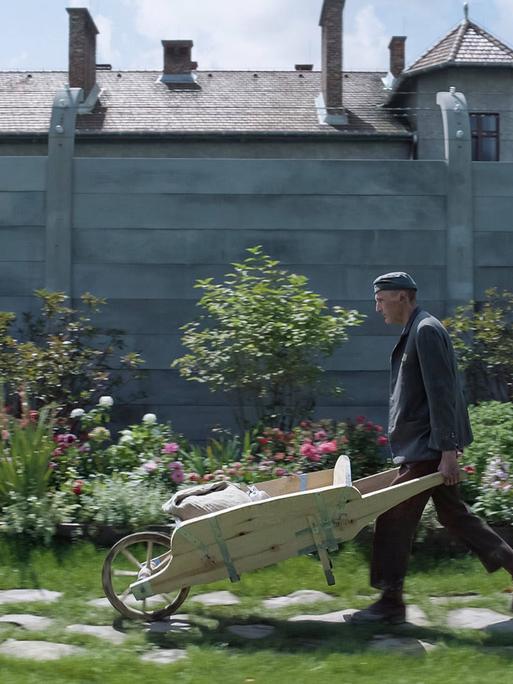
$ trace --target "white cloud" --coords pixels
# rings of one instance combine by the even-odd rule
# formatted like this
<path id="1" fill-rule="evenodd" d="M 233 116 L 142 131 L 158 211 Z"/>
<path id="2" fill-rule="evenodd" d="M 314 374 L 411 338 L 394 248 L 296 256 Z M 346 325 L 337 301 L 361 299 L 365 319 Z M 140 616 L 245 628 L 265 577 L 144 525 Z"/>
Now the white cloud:
<path id="1" fill-rule="evenodd" d="M 97 61 L 104 63 L 115 63 L 119 61 L 120 55 L 119 51 L 113 47 L 112 40 L 112 20 L 104 15 L 96 15 L 94 18 L 95 23 L 99 31 L 97 46 Z"/>
<path id="2" fill-rule="evenodd" d="M 378 17 L 374 6 L 369 4 L 363 7 L 356 15 L 353 25 L 349 26 L 345 21 L 344 34 L 344 68 L 348 70 L 388 70 L 388 54 L 387 50 L 390 37 L 384 24 Z"/>
<path id="3" fill-rule="evenodd" d="M 301 0 L 300 11 L 296 0 L 262 0 L 258 2 L 241 4 L 238 0 L 226 0 L 221 3 L 210 0 L 195 0 L 194 5 L 184 3 L 178 0 L 131 0 L 137 32 L 160 48 L 160 39 L 194 39 L 193 57 L 199 64 L 200 69 L 249 69 L 253 68 L 268 69 L 292 68 L 295 62 L 318 61 L 320 34 L 317 24 L 320 5 L 319 0 Z M 161 67 L 162 57 L 159 50 L 158 63 L 143 66 L 147 68 Z"/>

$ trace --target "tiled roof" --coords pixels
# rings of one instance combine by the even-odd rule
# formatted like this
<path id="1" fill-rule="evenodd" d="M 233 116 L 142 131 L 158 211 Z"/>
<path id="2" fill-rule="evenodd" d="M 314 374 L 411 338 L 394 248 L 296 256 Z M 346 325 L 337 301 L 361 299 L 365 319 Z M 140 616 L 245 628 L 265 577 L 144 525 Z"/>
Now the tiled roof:
<path id="1" fill-rule="evenodd" d="M 341 136 L 356 134 L 406 134 L 408 129 L 392 113 L 382 108 L 386 96 L 381 79 L 386 74 L 374 72 L 349 72 L 344 75 L 344 103 L 349 115 L 349 126 L 338 128 L 319 123 L 315 102 L 321 88 L 320 72 L 290 72 L 268 71 L 263 72 L 219 71 L 197 73 L 198 90 L 177 90 L 158 82 L 159 72 L 135 72 L 97 71 L 97 80 L 103 91 L 100 102 L 92 114 L 78 117 L 77 127 L 80 134 L 100 134 L 104 135 L 141 134 L 145 135 L 227 133 L 253 134 L 257 133 L 314 134 Z M 0 134 L 38 134 L 47 133 L 54 94 L 67 80 L 67 72 L 0 72 Z"/>
<path id="2" fill-rule="evenodd" d="M 407 69 L 406 74 L 416 71 L 450 64 L 461 65 L 484 64 L 503 65 L 513 65 L 513 50 L 473 22 L 466 19 L 423 55 Z"/>

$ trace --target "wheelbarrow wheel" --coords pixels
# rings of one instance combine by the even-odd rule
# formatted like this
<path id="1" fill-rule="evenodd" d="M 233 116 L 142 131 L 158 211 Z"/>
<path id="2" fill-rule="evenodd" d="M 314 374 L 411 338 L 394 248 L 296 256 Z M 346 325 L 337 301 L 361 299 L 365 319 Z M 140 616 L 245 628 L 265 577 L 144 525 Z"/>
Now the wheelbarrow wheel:
<path id="1" fill-rule="evenodd" d="M 171 559 L 170 538 L 164 534 L 156 532 L 140 532 L 126 536 L 115 544 L 111 549 L 105 560 L 102 571 L 102 583 L 105 594 L 109 601 L 122 615 L 131 619 L 139 619 L 151 621 L 159 620 L 175 613 L 189 595 L 190 587 L 183 587 L 176 593 L 166 593 L 137 601 L 130 592 L 130 585 L 142 578 L 150 577 L 164 567 Z"/>

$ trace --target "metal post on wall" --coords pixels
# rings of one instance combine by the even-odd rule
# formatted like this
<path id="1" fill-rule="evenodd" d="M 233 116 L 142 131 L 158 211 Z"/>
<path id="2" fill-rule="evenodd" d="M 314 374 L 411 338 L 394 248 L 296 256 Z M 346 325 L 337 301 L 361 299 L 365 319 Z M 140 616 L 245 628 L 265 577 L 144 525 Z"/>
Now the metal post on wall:
<path id="1" fill-rule="evenodd" d="M 446 270 L 447 303 L 448 314 L 452 314 L 457 306 L 474 299 L 475 284 L 474 265 L 474 225 L 471 134 L 469 113 L 465 96 L 452 87 L 449 92 L 437 92 L 437 104 L 441 107 L 445 144 L 445 155 L 448 166 L 447 185 Z"/>

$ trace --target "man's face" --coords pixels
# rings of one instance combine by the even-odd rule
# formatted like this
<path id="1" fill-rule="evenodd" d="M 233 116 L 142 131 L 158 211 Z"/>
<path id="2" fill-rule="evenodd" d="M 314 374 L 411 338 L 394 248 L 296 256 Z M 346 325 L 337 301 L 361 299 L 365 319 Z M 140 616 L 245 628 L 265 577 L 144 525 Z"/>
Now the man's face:
<path id="1" fill-rule="evenodd" d="M 381 313 L 386 324 L 404 323 L 405 311 L 408 305 L 408 299 L 406 293 L 402 290 L 384 290 L 375 293 L 376 312 Z"/>

